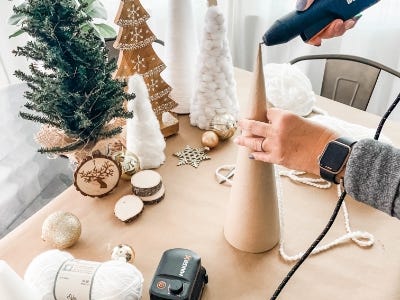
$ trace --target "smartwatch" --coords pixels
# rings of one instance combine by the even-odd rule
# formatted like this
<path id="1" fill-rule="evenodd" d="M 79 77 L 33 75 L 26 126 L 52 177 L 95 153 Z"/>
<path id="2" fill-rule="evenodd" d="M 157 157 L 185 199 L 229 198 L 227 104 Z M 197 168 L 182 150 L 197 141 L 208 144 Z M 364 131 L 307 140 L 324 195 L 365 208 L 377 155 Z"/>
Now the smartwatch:
<path id="1" fill-rule="evenodd" d="M 339 180 L 335 177 L 342 171 L 350 155 L 352 147 L 356 142 L 356 141 L 350 138 L 342 137 L 330 142 L 326 146 L 319 159 L 320 172 L 320 176 L 324 179 L 335 184 L 339 184 Z"/>

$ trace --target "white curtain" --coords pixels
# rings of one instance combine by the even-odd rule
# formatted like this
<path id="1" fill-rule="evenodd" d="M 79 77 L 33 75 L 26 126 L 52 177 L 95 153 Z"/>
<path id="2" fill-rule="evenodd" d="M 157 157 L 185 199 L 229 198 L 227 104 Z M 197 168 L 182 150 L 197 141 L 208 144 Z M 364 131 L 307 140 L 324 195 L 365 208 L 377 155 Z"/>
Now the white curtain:
<path id="1" fill-rule="evenodd" d="M 286 44 L 270 47 L 264 47 L 264 62 L 285 63 L 296 57 L 302 55 L 322 53 L 337 53 L 357 55 L 374 60 L 400 71 L 400 13 L 398 9 L 399 0 L 382 0 L 362 13 L 363 15 L 355 28 L 347 33 L 342 37 L 324 41 L 322 47 L 313 47 L 302 42 L 299 37 Z M 294 9 L 296 1 L 292 0 L 273 1 L 269 0 L 218 0 L 219 4 L 225 13 L 228 25 L 228 35 L 235 66 L 249 70 L 253 67 L 257 44 L 266 30 L 276 19 Z M 0 37 L 2 44 L 0 51 L 0 86 L 8 83 L 17 81 L 12 74 L 16 68 L 26 68 L 26 60 L 22 58 L 17 58 L 10 52 L 18 45 L 22 45 L 27 36 L 23 36 L 10 40 L 6 37 L 16 28 L 6 24 L 13 4 L 18 4 L 21 0 L 4 1 L 0 15 L 3 24 L 0 28 Z M 400 82 L 388 75 L 384 74 L 378 83 L 376 91 L 373 95 L 367 111 L 382 115 L 400 90 Z M 150 13 L 151 17 L 148 23 L 157 36 L 161 39 L 165 38 L 166 8 L 168 1 L 152 0 L 141 0 L 142 4 Z M 315 91 L 319 92 L 321 81 L 322 63 L 318 65 L 298 64 L 311 80 Z M 187 0 L 193 2 L 198 31 L 196 35 L 200 38 L 202 24 L 208 0 Z M 109 13 L 109 23 L 113 25 L 113 20 L 119 5 L 119 0 L 102 0 Z M 393 113 L 393 118 L 400 120 L 400 108 Z M 163 50 L 161 46 L 155 44 L 155 49 L 163 57 Z"/>
<path id="2" fill-rule="evenodd" d="M 400 21 L 399 0 L 382 0 L 370 8 L 364 11 L 356 27 L 348 32 L 342 37 L 324 41 L 321 47 L 316 47 L 305 44 L 299 37 L 286 44 L 269 47 L 264 47 L 264 63 L 285 63 L 298 56 L 311 54 L 334 53 L 349 54 L 364 57 L 378 62 L 400 71 Z M 252 70 L 255 58 L 257 46 L 266 30 L 278 18 L 293 10 L 295 6 L 295 0 L 283 0 L 279 1 L 265 0 L 219 0 L 218 3 L 225 13 L 228 27 L 228 36 L 230 43 L 233 60 L 236 67 Z M 367 110 L 381 116 L 400 91 L 400 79 L 394 79 L 393 76 L 382 73 Z M 141 2 L 152 15 L 149 24 L 160 39 L 165 38 L 165 16 L 167 1 L 143 0 Z M 310 64 L 302 63 L 298 65 L 311 80 L 315 92 L 319 93 L 322 80 L 323 62 Z M 192 0 L 198 29 L 197 35 L 200 39 L 202 22 L 207 4 L 206 0 L 198 1 Z M 118 6 L 118 1 L 112 0 L 102 0 L 108 9 L 111 23 Z M 400 121 L 400 107 L 394 111 L 392 118 Z M 162 57 L 163 47 L 156 46 L 158 51 Z"/>

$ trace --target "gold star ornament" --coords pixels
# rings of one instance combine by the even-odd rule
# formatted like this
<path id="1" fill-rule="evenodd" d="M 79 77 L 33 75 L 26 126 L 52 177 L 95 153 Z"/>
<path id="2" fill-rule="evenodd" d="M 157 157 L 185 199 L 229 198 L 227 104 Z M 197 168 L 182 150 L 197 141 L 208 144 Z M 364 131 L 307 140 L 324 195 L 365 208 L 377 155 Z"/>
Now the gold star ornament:
<path id="1" fill-rule="evenodd" d="M 202 161 L 212 159 L 205 153 L 210 150 L 209 149 L 208 147 L 198 148 L 193 148 L 188 145 L 186 145 L 184 149 L 184 150 L 174 153 L 174 156 L 177 156 L 179 159 L 177 166 L 186 165 L 190 165 L 196 168 L 197 168 Z"/>

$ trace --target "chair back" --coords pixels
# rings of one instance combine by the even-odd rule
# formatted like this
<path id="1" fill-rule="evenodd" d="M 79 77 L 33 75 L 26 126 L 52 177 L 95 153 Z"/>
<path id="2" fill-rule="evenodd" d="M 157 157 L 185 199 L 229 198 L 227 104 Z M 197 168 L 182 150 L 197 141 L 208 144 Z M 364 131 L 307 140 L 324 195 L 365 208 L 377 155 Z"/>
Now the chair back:
<path id="1" fill-rule="evenodd" d="M 321 90 L 321 96 L 326 97 L 362 110 L 366 110 L 380 74 L 382 70 L 400 78 L 400 72 L 381 64 L 365 58 L 350 55 L 332 54 L 324 54 L 320 55 L 311 55 L 298 57 L 289 62 L 292 64 L 306 60 L 312 60 L 325 59 L 326 61 Z"/>

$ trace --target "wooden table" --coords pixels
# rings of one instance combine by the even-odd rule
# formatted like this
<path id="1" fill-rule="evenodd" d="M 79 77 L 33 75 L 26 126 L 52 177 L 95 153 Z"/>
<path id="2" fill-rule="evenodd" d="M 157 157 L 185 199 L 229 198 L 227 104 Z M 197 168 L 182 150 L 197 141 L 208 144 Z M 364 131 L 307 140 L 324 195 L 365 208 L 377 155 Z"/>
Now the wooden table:
<path id="1" fill-rule="evenodd" d="M 224 211 L 228 203 L 230 188 L 216 182 L 214 172 L 218 166 L 235 163 L 236 147 L 230 139 L 210 152 L 211 160 L 203 162 L 197 169 L 190 166 L 176 166 L 178 160 L 172 154 L 182 149 L 185 145 L 200 146 L 201 131 L 189 125 L 188 116 L 180 116 L 180 133 L 168 139 L 166 153 L 167 161 L 159 170 L 167 190 L 165 199 L 157 205 L 146 206 L 142 215 L 131 224 L 125 224 L 116 219 L 113 214 L 114 203 L 123 195 L 131 193 L 128 182 L 121 181 L 119 187 L 109 196 L 99 199 L 81 196 L 72 186 L 0 241 L 0 258 L 6 260 L 21 276 L 33 257 L 50 248 L 40 239 L 42 222 L 51 213 L 59 210 L 70 211 L 80 218 L 83 230 L 80 241 L 68 250 L 77 258 L 99 261 L 110 260 L 110 251 L 118 243 L 127 243 L 134 247 L 136 254 L 135 264 L 143 273 L 145 279 L 143 299 L 149 299 L 148 288 L 161 256 L 165 250 L 178 247 L 191 249 L 199 254 L 209 275 L 209 282 L 202 298 L 206 300 L 268 299 L 293 264 L 284 262 L 279 255 L 277 247 L 268 252 L 260 254 L 251 254 L 238 251 L 227 243 L 223 235 Z M 309 258 L 298 271 L 281 294 L 281 299 L 400 299 L 400 221 L 355 200 L 348 198 L 347 203 L 353 229 L 367 230 L 375 236 L 375 246 L 364 250 L 351 242 L 330 251 Z M 324 190 L 293 183 L 288 179 L 282 179 L 285 213 L 284 217 L 285 225 L 284 234 L 287 252 L 293 254 L 304 251 L 322 230 L 330 216 L 337 200 L 335 188 Z M 379 121 L 378 117 L 320 97 L 317 104 L 334 116 L 356 123 L 375 128 Z M 237 69 L 236 74 L 239 99 L 247 99 L 251 74 Z M 389 121 L 383 133 L 400 146 L 400 125 Z M 340 214 L 324 243 L 344 234 L 343 218 Z"/>

